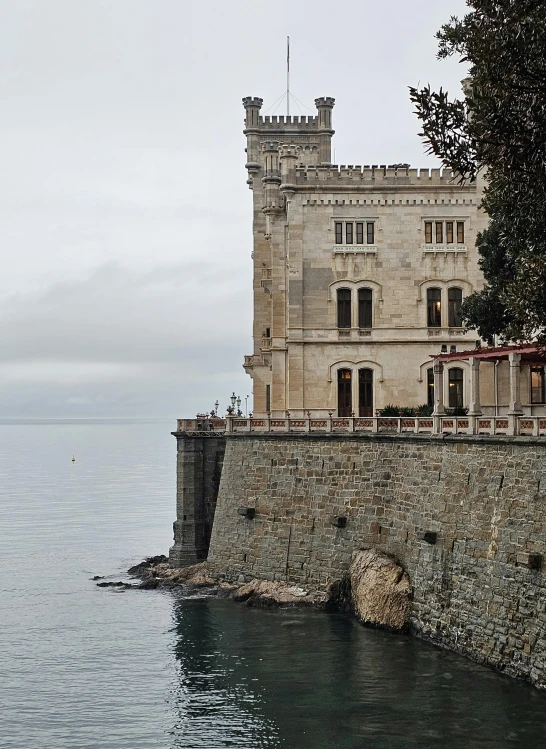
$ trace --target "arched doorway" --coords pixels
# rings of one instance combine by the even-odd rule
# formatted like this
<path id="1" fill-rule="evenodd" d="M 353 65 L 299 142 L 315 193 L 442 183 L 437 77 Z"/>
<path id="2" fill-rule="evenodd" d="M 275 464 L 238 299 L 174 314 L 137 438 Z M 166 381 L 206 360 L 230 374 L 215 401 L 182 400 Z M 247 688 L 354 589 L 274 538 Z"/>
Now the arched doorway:
<path id="1" fill-rule="evenodd" d="M 359 369 L 359 416 L 364 417 L 368 417 L 373 416 L 373 370 L 369 369 Z"/>
<path id="2" fill-rule="evenodd" d="M 349 369 L 340 369 L 338 372 L 338 416 L 344 417 L 351 416 L 352 410 L 352 371 Z"/>

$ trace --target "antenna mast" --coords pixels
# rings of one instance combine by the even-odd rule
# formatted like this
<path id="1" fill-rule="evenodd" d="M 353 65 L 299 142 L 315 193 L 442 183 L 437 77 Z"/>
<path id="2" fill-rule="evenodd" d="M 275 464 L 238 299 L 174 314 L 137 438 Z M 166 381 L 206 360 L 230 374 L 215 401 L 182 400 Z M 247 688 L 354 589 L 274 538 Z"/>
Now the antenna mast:
<path id="1" fill-rule="evenodd" d="M 287 36 L 287 117 L 290 113 L 290 89 L 289 91 L 290 85 L 290 38 L 291 37 Z"/>

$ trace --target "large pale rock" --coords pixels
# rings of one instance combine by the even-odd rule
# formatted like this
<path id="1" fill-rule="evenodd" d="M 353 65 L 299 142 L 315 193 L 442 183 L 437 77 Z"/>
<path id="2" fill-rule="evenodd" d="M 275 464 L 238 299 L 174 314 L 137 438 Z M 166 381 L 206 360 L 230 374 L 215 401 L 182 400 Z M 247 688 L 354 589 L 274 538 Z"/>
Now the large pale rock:
<path id="1" fill-rule="evenodd" d="M 355 553 L 349 570 L 350 575 L 353 604 L 356 616 L 364 623 L 393 630 L 402 630 L 407 622 L 410 610 L 411 585 L 408 575 L 400 565 L 384 553 L 370 549 Z"/>

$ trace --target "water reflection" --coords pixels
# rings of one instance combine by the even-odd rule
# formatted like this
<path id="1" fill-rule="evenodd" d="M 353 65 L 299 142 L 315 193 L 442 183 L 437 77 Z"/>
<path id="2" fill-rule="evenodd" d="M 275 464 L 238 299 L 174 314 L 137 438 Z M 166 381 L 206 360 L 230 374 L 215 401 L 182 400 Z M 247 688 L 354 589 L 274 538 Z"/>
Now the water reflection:
<path id="1" fill-rule="evenodd" d="M 274 722 L 266 718 L 261 709 L 262 699 L 259 693 L 252 685 L 252 677 L 247 658 L 239 646 L 245 634 L 242 620 L 206 599 L 186 599 L 175 602 L 174 613 L 176 637 L 175 654 L 177 660 L 178 684 L 174 697 L 178 720 L 172 732 L 173 740 L 172 746 L 187 749 L 227 747 L 266 749 L 281 746 Z"/>
<path id="2" fill-rule="evenodd" d="M 444 747 L 451 749 L 474 747 L 544 747 L 546 731 L 546 701 L 544 696 L 523 684 L 502 677 L 450 653 L 433 648 L 412 639 L 364 629 L 348 618 L 311 611 L 259 611 L 224 601 L 206 600 L 194 601 L 180 600 L 175 604 L 176 640 L 179 681 L 175 696 L 179 721 L 173 733 L 173 747 L 289 747 L 295 749 L 391 749 L 401 747 Z"/>

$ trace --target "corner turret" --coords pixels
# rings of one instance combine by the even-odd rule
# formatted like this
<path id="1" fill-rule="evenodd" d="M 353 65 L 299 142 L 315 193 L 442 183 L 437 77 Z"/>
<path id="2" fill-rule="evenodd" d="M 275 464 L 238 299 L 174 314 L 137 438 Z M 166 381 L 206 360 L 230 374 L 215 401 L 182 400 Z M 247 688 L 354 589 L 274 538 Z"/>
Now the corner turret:
<path id="1" fill-rule="evenodd" d="M 332 128 L 332 110 L 335 104 L 335 99 L 332 97 L 321 97 L 314 100 L 317 108 L 318 116 L 319 154 L 319 163 L 323 165 L 331 165 L 331 138 L 335 131 Z"/>
<path id="2" fill-rule="evenodd" d="M 258 173 L 260 168 L 259 157 L 260 132 L 259 128 L 260 112 L 263 102 L 263 98 L 246 96 L 242 100 L 246 112 L 244 133 L 247 137 L 247 146 L 246 150 L 247 154 L 246 165 L 249 175 L 248 184 L 252 188 L 252 180 L 254 175 Z"/>

